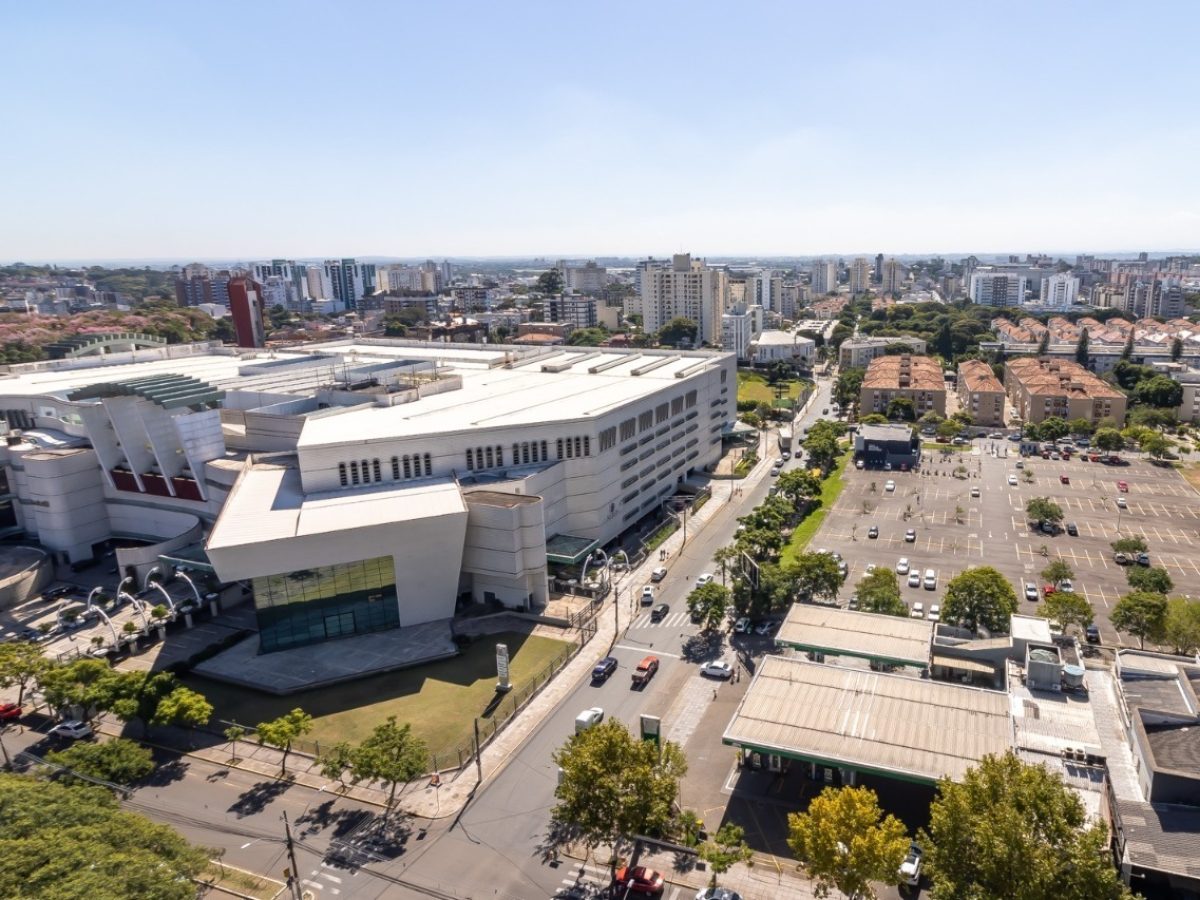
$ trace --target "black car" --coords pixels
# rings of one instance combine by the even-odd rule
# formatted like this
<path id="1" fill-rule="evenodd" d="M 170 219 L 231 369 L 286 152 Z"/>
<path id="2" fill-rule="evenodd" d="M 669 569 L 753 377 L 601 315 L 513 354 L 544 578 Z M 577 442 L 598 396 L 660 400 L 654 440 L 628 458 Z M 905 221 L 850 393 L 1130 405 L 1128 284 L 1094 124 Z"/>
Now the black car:
<path id="1" fill-rule="evenodd" d="M 1086 642 L 1090 644 L 1099 644 L 1101 640 L 1099 629 L 1096 625 L 1088 625 L 1085 630 L 1085 634 Z"/>
<path id="2" fill-rule="evenodd" d="M 1076 523 L 1070 522 L 1066 524 L 1066 530 L 1069 536 L 1078 536 L 1078 529 Z"/>
<path id="3" fill-rule="evenodd" d="M 592 682 L 605 682 L 618 667 L 618 662 L 616 658 L 612 657 L 605 657 L 598 662 L 593 669 L 592 674 Z"/>
<path id="4" fill-rule="evenodd" d="M 666 617 L 670 610 L 669 604 L 663 603 L 654 608 L 651 613 L 651 622 L 657 622 Z"/>
<path id="5" fill-rule="evenodd" d="M 877 526 L 872 525 L 869 529 L 867 534 L 868 538 L 877 539 L 879 535 L 879 530 Z"/>

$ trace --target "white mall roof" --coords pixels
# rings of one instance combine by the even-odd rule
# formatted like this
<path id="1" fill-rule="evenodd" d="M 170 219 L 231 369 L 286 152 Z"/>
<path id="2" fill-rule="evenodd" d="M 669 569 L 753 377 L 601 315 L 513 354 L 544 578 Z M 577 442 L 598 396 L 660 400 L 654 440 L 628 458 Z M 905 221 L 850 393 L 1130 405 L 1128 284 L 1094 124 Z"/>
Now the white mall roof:
<path id="1" fill-rule="evenodd" d="M 958 780 L 987 754 L 1002 754 L 1013 746 L 1008 696 L 1004 693 L 903 676 L 809 662 L 800 658 L 765 657 L 723 736 L 724 743 L 792 757 L 806 758 L 927 782 L 946 776 Z"/>
<path id="2" fill-rule="evenodd" d="M 797 603 L 792 606 L 776 636 L 776 643 L 799 648 L 820 650 L 831 655 L 845 655 L 925 666 L 929 663 L 934 623 L 925 620 L 846 610 L 835 607 L 812 604 Z"/>
<path id="3" fill-rule="evenodd" d="M 304 495 L 300 475 L 293 458 L 290 463 L 278 464 L 264 462 L 253 465 L 239 479 L 224 506 L 207 542 L 209 550 L 282 540 L 294 537 L 352 531 L 359 528 L 464 512 L 466 508 L 458 487 L 452 479 L 446 478 L 404 483 L 389 482 L 355 489 Z"/>

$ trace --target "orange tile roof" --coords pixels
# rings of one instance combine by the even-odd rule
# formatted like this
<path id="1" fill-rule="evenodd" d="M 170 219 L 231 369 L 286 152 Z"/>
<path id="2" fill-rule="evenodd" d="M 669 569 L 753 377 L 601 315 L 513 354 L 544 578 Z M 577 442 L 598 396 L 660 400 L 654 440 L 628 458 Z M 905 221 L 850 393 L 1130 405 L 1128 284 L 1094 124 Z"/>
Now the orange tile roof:
<path id="1" fill-rule="evenodd" d="M 970 392 L 1003 392 L 1004 388 L 1000 381 L 996 378 L 990 366 L 981 360 L 969 360 L 959 363 L 958 372 L 960 384 L 964 383 Z"/>
<path id="2" fill-rule="evenodd" d="M 1093 399 L 1108 399 L 1125 398 L 1123 394 L 1085 368 L 1074 361 L 1043 358 L 1022 358 L 1009 361 L 1006 365 L 1007 370 L 1029 394 L 1085 397 Z"/>
<path id="3" fill-rule="evenodd" d="M 871 362 L 862 382 L 864 388 L 896 390 L 902 389 L 929 390 L 944 390 L 944 381 L 941 366 L 928 356 L 895 355 L 878 357 Z M 900 377 L 903 371 L 909 374 L 909 383 L 901 388 Z"/>

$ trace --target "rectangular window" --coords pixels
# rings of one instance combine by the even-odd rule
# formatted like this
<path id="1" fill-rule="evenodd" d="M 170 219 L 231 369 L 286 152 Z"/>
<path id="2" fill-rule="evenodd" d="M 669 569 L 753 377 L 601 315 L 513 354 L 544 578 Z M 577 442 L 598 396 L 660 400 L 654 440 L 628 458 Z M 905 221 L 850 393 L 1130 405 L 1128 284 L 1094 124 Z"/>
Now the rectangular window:
<path id="1" fill-rule="evenodd" d="M 424 454 L 424 458 L 425 476 L 432 476 L 431 454 L 428 453 Z"/>
<path id="2" fill-rule="evenodd" d="M 697 390 L 691 390 L 685 396 L 685 404 L 686 408 L 690 409 L 696 405 L 697 401 Z"/>
<path id="3" fill-rule="evenodd" d="M 376 482 L 382 481 L 380 460 L 376 458 L 372 462 L 372 468 L 374 480 Z"/>
<path id="4" fill-rule="evenodd" d="M 486 465 L 487 468 L 492 468 L 494 463 L 493 449 L 491 447 L 487 447 L 485 451 Z"/>
<path id="5" fill-rule="evenodd" d="M 499 467 L 504 466 L 503 447 L 498 445 L 495 449 L 496 457 L 496 465 Z"/>
<path id="6" fill-rule="evenodd" d="M 466 453 L 466 467 L 468 471 L 473 471 L 475 467 L 474 464 L 474 452 L 473 448 L 467 448 Z"/>
<path id="7" fill-rule="evenodd" d="M 582 456 L 582 442 L 580 437 L 576 436 L 573 440 L 574 444 L 574 448 L 576 457 Z"/>
<path id="8" fill-rule="evenodd" d="M 556 440 L 556 451 L 557 459 L 562 460 L 564 457 L 563 440 L 564 439 L 560 438 Z"/>
<path id="9" fill-rule="evenodd" d="M 655 414 L 656 424 L 660 424 L 665 421 L 666 421 L 669 416 L 669 404 L 665 403 L 656 406 Z"/>
<path id="10" fill-rule="evenodd" d="M 653 427 L 654 423 L 654 416 L 652 411 L 647 411 L 639 415 L 638 423 L 639 431 L 644 431 Z"/>
<path id="11" fill-rule="evenodd" d="M 636 433 L 636 420 L 631 418 L 622 422 L 620 426 L 620 438 L 623 442 L 634 437 Z"/>
<path id="12" fill-rule="evenodd" d="M 353 485 L 357 485 L 360 483 L 359 476 L 359 471 L 357 462 L 353 461 L 350 464 L 351 479 Z"/>
<path id="13" fill-rule="evenodd" d="M 521 464 L 521 445 L 515 442 L 512 446 L 512 460 L 514 465 L 517 465 Z M 525 462 L 528 462 L 527 457 Z M 527 451 L 527 444 L 526 449 Z"/>
<path id="14" fill-rule="evenodd" d="M 599 436 L 599 452 L 603 453 L 616 445 L 616 427 L 611 427 L 602 431 Z"/>
<path id="15" fill-rule="evenodd" d="M 544 440 L 540 442 L 541 456 L 539 461 L 546 461 L 549 459 L 548 452 L 548 446 L 547 441 Z"/>
<path id="16" fill-rule="evenodd" d="M 403 455 L 403 462 L 404 478 L 408 479 L 412 477 L 412 471 L 410 467 L 410 455 Z"/>
<path id="17" fill-rule="evenodd" d="M 348 482 L 347 468 L 345 463 L 339 463 L 338 466 L 339 479 L 341 486 L 346 486 Z"/>
<path id="18" fill-rule="evenodd" d="M 683 412 L 683 406 L 684 402 L 682 397 L 674 397 L 671 402 L 671 415 L 677 415 Z"/>
<path id="19" fill-rule="evenodd" d="M 590 456 L 590 436 L 584 436 L 583 441 L 583 456 Z"/>

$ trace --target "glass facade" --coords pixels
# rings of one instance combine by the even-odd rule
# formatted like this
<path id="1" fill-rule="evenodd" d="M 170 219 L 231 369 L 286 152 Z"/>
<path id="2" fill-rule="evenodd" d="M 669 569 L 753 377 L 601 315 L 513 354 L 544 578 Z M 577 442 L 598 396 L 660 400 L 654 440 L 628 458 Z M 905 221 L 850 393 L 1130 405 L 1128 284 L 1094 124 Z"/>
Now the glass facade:
<path id="1" fill-rule="evenodd" d="M 386 556 L 253 579 L 254 600 L 260 632 L 260 652 L 269 652 L 320 642 L 335 638 L 384 630 L 399 626 L 398 606 L 392 557 Z"/>

